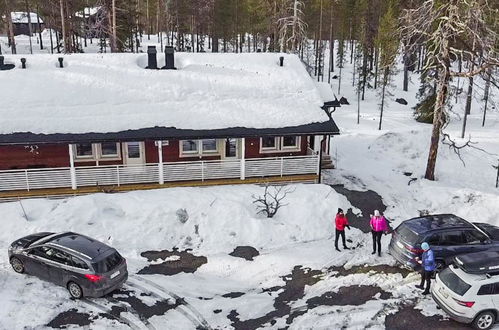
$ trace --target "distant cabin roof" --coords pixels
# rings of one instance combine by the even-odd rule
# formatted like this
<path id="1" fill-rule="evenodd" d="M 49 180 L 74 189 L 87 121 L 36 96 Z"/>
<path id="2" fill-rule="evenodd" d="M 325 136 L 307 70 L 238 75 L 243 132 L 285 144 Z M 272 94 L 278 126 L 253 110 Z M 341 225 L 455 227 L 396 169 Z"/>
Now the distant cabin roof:
<path id="1" fill-rule="evenodd" d="M 11 16 L 13 24 L 14 23 L 25 23 L 27 24 L 29 22 L 28 17 L 28 13 L 26 12 L 11 12 Z M 31 23 L 34 24 L 38 23 L 37 17 L 38 17 L 37 13 L 30 12 L 31 19 Z M 40 16 L 40 23 L 44 23 L 42 18 Z"/>
<path id="2" fill-rule="evenodd" d="M 98 13 L 98 12 L 101 8 L 101 6 L 97 6 L 95 7 L 85 7 L 83 10 L 76 13 L 75 16 L 82 18 L 85 16 L 86 17 L 92 16 Z"/>
<path id="3" fill-rule="evenodd" d="M 114 138 L 139 137 L 158 138 L 166 134 L 182 137 L 193 137 L 200 132 L 213 136 L 223 136 L 229 129 L 232 135 L 248 136 L 261 134 L 338 133 L 338 129 L 321 108 L 324 102 L 313 80 L 308 74 L 297 56 L 277 54 L 239 54 L 175 53 L 175 70 L 147 70 L 147 54 L 80 54 L 64 55 L 65 68 L 58 68 L 57 55 L 27 55 L 27 70 L 19 69 L 21 56 L 7 56 L 5 62 L 17 64 L 16 69 L 0 72 L 0 143 L 46 142 L 62 139 L 104 139 L 114 133 Z M 164 55 L 158 53 L 158 66 L 163 66 L 165 62 Z M 285 56 L 284 67 L 279 66 L 279 56 Z"/>

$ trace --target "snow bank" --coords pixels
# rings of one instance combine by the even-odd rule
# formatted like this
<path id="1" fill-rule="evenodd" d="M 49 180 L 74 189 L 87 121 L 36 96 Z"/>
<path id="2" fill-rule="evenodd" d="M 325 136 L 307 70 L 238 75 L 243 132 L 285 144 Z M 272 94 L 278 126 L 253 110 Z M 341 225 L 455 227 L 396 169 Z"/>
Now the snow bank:
<path id="1" fill-rule="evenodd" d="M 0 245 L 6 248 L 0 250 L 0 264 L 7 264 L 6 247 L 17 238 L 38 231 L 73 231 L 87 235 L 108 243 L 120 250 L 128 257 L 138 257 L 141 252 L 149 250 L 161 250 L 176 247 L 183 249 L 191 248 L 195 251 L 201 251 L 204 255 L 223 252 L 228 254 L 238 245 L 249 245 L 258 249 L 276 247 L 293 243 L 330 238 L 333 231 L 332 220 L 338 207 L 347 208 L 351 206 L 344 197 L 331 191 L 330 187 L 323 185 L 294 185 L 289 188 L 296 190 L 286 198 L 288 204 L 281 209 L 272 220 L 257 214 L 251 196 L 263 194 L 264 187 L 251 185 L 202 188 L 176 188 L 115 194 L 96 194 L 60 200 L 26 200 L 22 202 L 29 221 L 24 220 L 22 209 L 18 202 L 0 204 L 0 212 L 5 220 L 0 226 Z M 186 208 L 190 219 L 184 224 L 177 219 L 176 212 L 180 208 Z"/>
<path id="2" fill-rule="evenodd" d="M 298 58 L 294 55 L 272 54 L 234 54 L 176 53 L 175 58 L 177 70 L 146 70 L 147 54 L 73 54 L 64 56 L 65 68 L 58 68 L 57 55 L 39 55 L 26 56 L 28 68 L 0 71 L 0 119 L 0 134 L 19 132 L 46 133 L 71 133 L 110 132 L 159 126 L 186 129 L 213 129 L 234 127 L 271 128 L 293 126 L 326 121 L 327 117 L 320 107 L 323 101 L 315 85 Z M 20 56 L 7 56 L 6 63 L 20 64 Z M 278 66 L 279 56 L 285 56 L 284 67 Z M 164 55 L 159 54 L 158 65 L 164 65 Z"/>

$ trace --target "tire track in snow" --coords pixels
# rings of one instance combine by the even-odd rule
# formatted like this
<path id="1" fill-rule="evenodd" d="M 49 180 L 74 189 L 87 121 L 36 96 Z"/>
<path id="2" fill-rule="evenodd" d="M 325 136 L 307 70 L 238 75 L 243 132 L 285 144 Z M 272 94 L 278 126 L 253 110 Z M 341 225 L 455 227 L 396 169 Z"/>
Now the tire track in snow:
<path id="1" fill-rule="evenodd" d="M 105 313 L 121 323 L 128 325 L 130 328 L 135 330 L 139 330 L 143 327 L 134 322 L 127 318 L 126 317 L 113 315 L 112 311 L 110 308 L 89 300 L 85 298 L 81 299 L 80 298 L 80 302 L 94 308 L 99 310 L 104 313 Z"/>
<path id="2" fill-rule="evenodd" d="M 115 305 L 112 306 L 117 306 L 121 307 L 127 312 L 128 312 L 133 315 L 141 321 L 148 329 L 152 330 L 156 330 L 156 328 L 151 324 L 147 318 L 142 315 L 137 311 L 130 306 L 127 306 L 125 303 L 121 302 L 114 298 L 105 295 L 104 299 Z"/>
<path id="3" fill-rule="evenodd" d="M 149 286 L 156 290 L 149 290 L 138 284 L 127 282 L 130 286 L 135 286 L 139 289 L 148 291 L 164 299 L 169 298 L 164 296 L 165 294 L 173 298 L 177 301 L 182 302 L 182 306 L 176 309 L 181 313 L 194 324 L 195 324 L 198 329 L 212 329 L 212 328 L 207 321 L 199 311 L 181 297 L 174 293 L 159 285 L 155 282 L 141 276 L 135 275 L 130 275 L 128 280 L 133 280 L 144 283 Z"/>

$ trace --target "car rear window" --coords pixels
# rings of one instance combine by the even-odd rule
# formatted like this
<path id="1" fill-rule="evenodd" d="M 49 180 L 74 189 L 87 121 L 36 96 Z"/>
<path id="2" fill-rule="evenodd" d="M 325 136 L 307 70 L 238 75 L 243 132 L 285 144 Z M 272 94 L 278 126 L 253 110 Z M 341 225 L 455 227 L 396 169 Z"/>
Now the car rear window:
<path id="1" fill-rule="evenodd" d="M 123 258 L 122 257 L 118 252 L 114 252 L 114 253 L 97 262 L 93 263 L 92 265 L 96 273 L 104 273 L 108 272 L 112 270 L 118 265 L 122 262 Z"/>
<path id="2" fill-rule="evenodd" d="M 419 238 L 419 236 L 405 225 L 402 225 L 397 228 L 396 232 L 398 236 L 400 236 L 402 240 L 408 243 L 414 244 L 418 242 Z"/>
<path id="3" fill-rule="evenodd" d="M 470 289 L 471 285 L 468 284 L 458 277 L 450 268 L 445 269 L 439 273 L 439 277 L 442 282 L 452 291 L 457 294 L 462 296 L 463 295 Z"/>

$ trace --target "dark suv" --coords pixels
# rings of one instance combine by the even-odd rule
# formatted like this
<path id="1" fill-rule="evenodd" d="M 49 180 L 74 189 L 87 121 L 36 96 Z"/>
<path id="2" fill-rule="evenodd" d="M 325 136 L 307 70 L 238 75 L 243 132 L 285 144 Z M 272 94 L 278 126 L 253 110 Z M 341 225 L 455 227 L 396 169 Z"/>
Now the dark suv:
<path id="1" fill-rule="evenodd" d="M 438 269 L 443 268 L 447 264 L 451 263 L 454 256 L 463 254 L 482 251 L 499 248 L 499 228 L 491 225 L 478 223 L 474 224 L 452 214 L 442 214 L 438 215 L 431 215 L 410 219 L 405 221 L 397 227 L 393 233 L 389 248 L 390 254 L 399 262 L 403 265 L 412 269 L 418 269 L 419 265 L 414 258 L 421 256 L 421 242 L 428 242 L 434 253 Z"/>
<path id="2" fill-rule="evenodd" d="M 48 232 L 43 232 L 21 238 L 12 243 L 8 250 L 10 264 L 17 273 L 27 273 L 67 288 L 71 296 L 78 299 L 84 296 L 99 297 L 111 292 L 121 287 L 128 277 L 126 261 L 117 251 L 107 245 L 86 236 L 70 232 L 56 234 Z"/>

